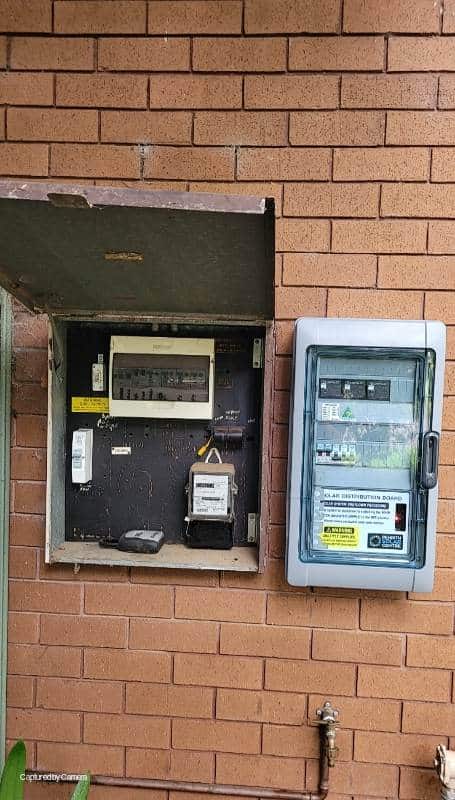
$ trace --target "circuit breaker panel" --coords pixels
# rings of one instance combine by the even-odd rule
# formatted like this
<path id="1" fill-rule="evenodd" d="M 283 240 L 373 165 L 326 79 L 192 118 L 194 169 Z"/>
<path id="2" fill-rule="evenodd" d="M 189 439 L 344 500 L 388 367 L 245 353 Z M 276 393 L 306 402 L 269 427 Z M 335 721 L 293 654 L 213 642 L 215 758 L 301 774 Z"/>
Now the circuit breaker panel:
<path id="1" fill-rule="evenodd" d="M 296 585 L 320 585 L 429 591 L 433 580 L 438 447 L 441 416 L 445 331 L 441 323 L 356 320 L 302 320 L 296 324 L 289 474 L 287 572 L 289 582 Z"/>
<path id="2" fill-rule="evenodd" d="M 235 475 L 235 503 L 228 521 L 231 539 L 221 539 L 218 528 L 227 521 L 209 512 L 202 539 L 193 546 L 222 547 L 252 544 L 248 539 L 248 520 L 259 512 L 261 410 L 263 383 L 262 367 L 254 361 L 258 342 L 262 341 L 263 329 L 251 326 L 192 325 L 68 322 L 66 333 L 67 367 L 66 472 L 66 538 L 73 541 L 104 542 L 115 547 L 124 534 L 133 531 L 163 531 L 165 544 L 188 544 L 188 482 L 193 466 L 197 464 L 201 473 L 214 471 L 214 462 L 204 467 L 205 455 L 214 447 L 220 459 L 219 472 Z M 198 488 L 197 500 L 210 511 L 220 505 L 218 486 L 213 479 L 214 488 Z M 90 454 L 92 461 L 89 472 L 84 454 Z M 73 438 L 79 449 L 74 453 Z M 91 448 L 83 449 L 88 439 Z"/>

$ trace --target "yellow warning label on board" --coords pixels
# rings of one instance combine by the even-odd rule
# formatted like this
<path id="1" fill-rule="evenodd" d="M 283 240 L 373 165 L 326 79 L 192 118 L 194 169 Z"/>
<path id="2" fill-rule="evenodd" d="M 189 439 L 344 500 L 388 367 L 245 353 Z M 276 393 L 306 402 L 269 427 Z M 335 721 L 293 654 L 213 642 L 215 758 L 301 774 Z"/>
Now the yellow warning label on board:
<path id="1" fill-rule="evenodd" d="M 71 397 L 71 409 L 73 413 L 94 413 L 98 414 L 109 413 L 109 397 Z"/>
<path id="2" fill-rule="evenodd" d="M 354 549 L 358 547 L 359 543 L 359 528 L 354 526 L 346 526 L 324 525 L 323 530 L 320 535 L 320 539 L 327 545 L 329 549 Z"/>

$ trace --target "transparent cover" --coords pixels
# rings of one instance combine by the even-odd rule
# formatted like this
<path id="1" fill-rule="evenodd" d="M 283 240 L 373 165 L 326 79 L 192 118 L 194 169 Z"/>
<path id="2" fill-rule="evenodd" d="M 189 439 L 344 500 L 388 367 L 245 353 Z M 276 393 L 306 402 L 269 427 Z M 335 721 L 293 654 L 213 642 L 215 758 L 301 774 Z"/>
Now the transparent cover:
<path id="1" fill-rule="evenodd" d="M 434 359 L 427 351 L 389 351 L 325 347 L 309 348 L 307 364 L 307 395 L 305 411 L 304 473 L 302 507 L 305 516 L 301 521 L 301 545 L 307 557 L 321 561 L 361 562 L 403 565 L 404 560 L 417 566 L 422 557 L 426 495 L 419 486 L 420 455 L 422 435 L 431 426 L 431 405 Z"/>

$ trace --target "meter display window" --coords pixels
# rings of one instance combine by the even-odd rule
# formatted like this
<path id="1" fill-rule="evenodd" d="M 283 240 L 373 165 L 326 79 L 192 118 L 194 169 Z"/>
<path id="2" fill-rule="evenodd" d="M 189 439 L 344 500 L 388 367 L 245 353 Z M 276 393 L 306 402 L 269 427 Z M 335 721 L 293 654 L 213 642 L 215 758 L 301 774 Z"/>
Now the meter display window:
<path id="1" fill-rule="evenodd" d="M 302 488 L 302 513 L 307 516 L 301 520 L 301 549 L 310 560 L 321 561 L 400 565 L 406 562 L 418 566 L 422 564 L 424 548 L 423 535 L 426 512 L 426 493 L 419 488 L 422 433 L 431 423 L 431 402 L 434 368 L 434 354 L 430 351 L 386 351 L 314 346 L 309 348 L 307 359 L 307 386 L 313 389 L 307 393 L 305 408 L 305 479 Z"/>

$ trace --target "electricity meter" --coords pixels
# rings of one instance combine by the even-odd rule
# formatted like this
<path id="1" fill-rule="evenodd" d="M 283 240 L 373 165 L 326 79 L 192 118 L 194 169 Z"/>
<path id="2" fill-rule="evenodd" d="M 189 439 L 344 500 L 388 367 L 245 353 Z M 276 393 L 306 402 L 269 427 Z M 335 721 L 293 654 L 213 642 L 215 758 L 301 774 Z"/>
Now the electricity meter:
<path id="1" fill-rule="evenodd" d="M 290 585 L 313 585 L 421 591 L 430 591 L 433 583 L 436 525 L 438 447 L 441 424 L 445 346 L 445 326 L 437 322 L 305 318 L 297 321 L 295 332 L 287 516 L 287 578 Z"/>
<path id="2" fill-rule="evenodd" d="M 211 419 L 213 415 L 214 368 L 214 340 L 159 337 L 111 336 L 110 349 L 109 416 L 185 419 Z"/>
<path id="3" fill-rule="evenodd" d="M 233 545 L 233 526 L 235 517 L 234 500 L 237 493 L 237 487 L 235 483 L 235 465 L 223 463 L 217 449 L 212 447 L 205 462 L 196 462 L 190 468 L 187 490 L 188 496 L 188 510 L 186 518 L 187 527 L 186 534 L 187 544 L 192 547 L 202 547 L 222 549 L 230 549 Z M 218 463 L 210 463 L 210 459 L 213 452 L 218 457 Z"/>

